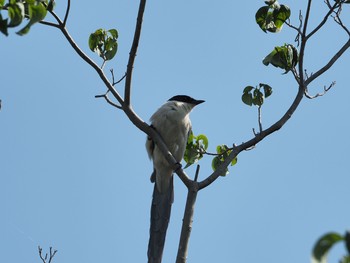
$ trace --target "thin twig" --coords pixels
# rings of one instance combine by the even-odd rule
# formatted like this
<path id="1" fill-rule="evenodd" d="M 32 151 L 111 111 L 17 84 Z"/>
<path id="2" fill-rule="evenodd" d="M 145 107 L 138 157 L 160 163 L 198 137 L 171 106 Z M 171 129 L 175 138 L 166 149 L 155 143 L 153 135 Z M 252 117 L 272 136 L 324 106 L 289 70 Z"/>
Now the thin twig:
<path id="1" fill-rule="evenodd" d="M 42 253 L 42 248 L 39 246 L 38 245 L 39 256 L 43 263 L 51 263 L 51 262 L 58 250 L 53 250 L 52 246 L 51 248 L 50 246 L 50 252 L 49 259 L 47 262 L 48 256 L 47 252 L 44 257 Z"/>
<path id="2" fill-rule="evenodd" d="M 350 46 L 350 37 L 349 39 L 339 50 L 329 61 L 326 65 L 313 74 L 306 80 L 305 81 L 305 86 L 307 86 L 314 80 L 331 68 L 333 65 L 343 54 Z"/>
<path id="3" fill-rule="evenodd" d="M 115 81 L 114 72 L 113 68 L 112 70 L 111 68 L 110 70 L 112 77 L 112 85 L 115 86 L 115 85 L 120 83 L 126 76 L 126 72 L 118 81 Z"/>
<path id="4" fill-rule="evenodd" d="M 335 14 L 334 19 L 335 22 L 342 27 L 342 28 L 348 35 L 349 36 L 350 36 L 350 32 L 348 28 L 346 27 L 342 21 L 341 17 L 340 19 L 340 14 L 342 10 L 342 6 L 340 6 L 338 10 L 336 12 L 334 11 Z"/>
<path id="5" fill-rule="evenodd" d="M 308 39 L 313 35 L 326 23 L 328 19 L 336 8 L 338 7 L 338 3 L 336 1 L 333 6 L 332 5 L 331 7 L 329 3 L 329 11 L 328 12 L 323 19 L 319 24 L 319 25 L 314 28 L 314 30 L 313 30 L 307 35 L 305 35 L 306 39 Z"/>
<path id="6" fill-rule="evenodd" d="M 112 101 L 110 99 L 107 94 L 108 92 L 108 91 L 104 94 L 100 95 L 96 95 L 95 98 L 104 98 L 106 101 L 108 103 L 114 107 L 118 108 L 119 109 L 124 109 L 119 105 L 118 105 Z"/>
<path id="7" fill-rule="evenodd" d="M 70 7 L 70 2 L 72 1 L 68 0 L 67 2 L 67 6 L 65 16 L 63 21 L 63 25 L 65 28 L 67 20 L 69 15 Z"/>
<path id="8" fill-rule="evenodd" d="M 261 118 L 262 120 L 261 114 L 262 116 L 261 111 L 261 106 L 258 106 L 258 121 L 259 129 L 259 133 L 261 133 L 263 129 L 262 126 L 262 121 Z"/>
<path id="9" fill-rule="evenodd" d="M 314 99 L 318 97 L 320 97 L 326 94 L 331 88 L 335 86 L 336 82 L 334 81 L 327 87 L 328 86 L 324 86 L 324 91 L 320 93 L 318 93 L 314 95 L 313 96 L 309 94 L 308 89 L 309 88 L 305 88 L 305 89 L 304 93 L 307 98 L 310 99 Z"/>

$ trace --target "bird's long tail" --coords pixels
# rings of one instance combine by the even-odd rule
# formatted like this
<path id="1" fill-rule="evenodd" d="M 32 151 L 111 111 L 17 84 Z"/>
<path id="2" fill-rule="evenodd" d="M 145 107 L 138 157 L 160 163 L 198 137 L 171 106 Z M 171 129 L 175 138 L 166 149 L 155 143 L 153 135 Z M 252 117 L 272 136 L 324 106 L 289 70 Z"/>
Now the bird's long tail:
<path id="1" fill-rule="evenodd" d="M 172 176 L 168 190 L 164 193 L 160 193 L 157 189 L 156 182 L 154 185 L 153 195 L 152 202 L 151 210 L 150 227 L 150 235 L 148 247 L 148 263 L 160 263 L 162 260 L 163 251 L 167 229 L 170 218 L 171 211 L 171 207 L 173 202 L 174 196 L 173 178 Z"/>

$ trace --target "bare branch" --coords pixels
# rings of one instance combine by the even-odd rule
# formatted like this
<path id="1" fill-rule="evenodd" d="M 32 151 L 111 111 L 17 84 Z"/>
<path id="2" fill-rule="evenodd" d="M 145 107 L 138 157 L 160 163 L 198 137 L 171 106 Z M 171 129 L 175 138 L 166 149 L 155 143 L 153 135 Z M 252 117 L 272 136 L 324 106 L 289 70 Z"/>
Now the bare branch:
<path id="1" fill-rule="evenodd" d="M 54 248 L 50 247 L 50 251 L 49 258 L 48 258 L 48 254 L 46 252 L 45 257 L 42 253 L 42 248 L 39 246 L 38 245 L 39 256 L 43 263 L 51 263 L 52 260 L 57 252 L 57 250 L 53 250 L 53 249 Z M 48 260 L 47 262 L 47 258 Z"/>
<path id="2" fill-rule="evenodd" d="M 50 22 L 42 20 L 43 21 L 39 21 L 39 23 L 44 25 L 53 27 L 58 28 L 60 27 L 60 25 Z"/>
<path id="3" fill-rule="evenodd" d="M 294 41 L 297 42 L 297 46 L 301 45 L 300 44 L 300 37 L 302 33 L 303 18 L 301 10 L 299 10 L 299 27 L 294 26 L 291 24 L 290 23 L 290 19 L 287 19 L 289 20 L 284 23 L 288 24 L 286 25 L 293 29 L 297 31 L 297 34 Z"/>
<path id="4" fill-rule="evenodd" d="M 339 50 L 329 61 L 326 65 L 313 74 L 306 80 L 304 85 L 307 86 L 314 80 L 331 68 L 332 66 L 343 54 L 350 46 L 350 37 L 349 39 Z"/>
<path id="5" fill-rule="evenodd" d="M 338 10 L 333 12 L 335 13 L 334 20 L 335 22 L 342 27 L 342 28 L 348 35 L 349 36 L 350 36 L 350 32 L 348 28 L 344 25 L 341 18 L 340 19 L 340 14 L 342 10 L 342 6 L 340 6 Z"/>
<path id="6" fill-rule="evenodd" d="M 319 25 L 312 30 L 308 35 L 305 34 L 306 41 L 308 39 L 313 35 L 326 23 L 328 19 L 334 11 L 335 9 L 339 7 L 339 3 L 335 2 L 333 6 L 332 7 L 328 1 L 326 1 L 326 3 L 329 8 L 329 10 L 323 19 L 319 24 Z M 306 34 L 306 31 L 305 32 Z"/>
<path id="7" fill-rule="evenodd" d="M 192 187 L 188 189 L 188 193 L 187 197 L 185 210 L 183 220 L 180 239 L 179 243 L 177 256 L 176 261 L 176 263 L 185 263 L 187 259 L 190 234 L 192 229 L 193 219 L 194 209 L 197 195 L 199 188 L 198 189 L 198 185 L 195 181 L 192 185 Z M 197 166 L 197 171 L 199 171 L 199 169 Z"/>
<path id="8" fill-rule="evenodd" d="M 115 85 L 120 83 L 126 76 L 126 72 L 118 81 L 115 81 L 114 72 L 113 68 L 112 70 L 111 68 L 110 70 L 112 77 L 112 85 L 115 86 Z"/>
<path id="9" fill-rule="evenodd" d="M 334 81 L 327 87 L 328 86 L 324 86 L 324 91 L 322 93 L 318 93 L 314 95 L 313 96 L 309 94 L 307 86 L 305 89 L 304 94 L 308 99 L 314 99 L 318 97 L 320 97 L 326 94 L 331 88 L 335 86 L 336 82 Z"/>
<path id="10" fill-rule="evenodd" d="M 138 14 L 136 27 L 135 30 L 134 37 L 131 49 L 129 56 L 129 59 L 127 67 L 126 80 L 125 85 L 124 100 L 126 105 L 128 106 L 130 105 L 131 89 L 131 84 L 133 68 L 136 55 L 140 37 L 142 25 L 143 17 L 144 9 L 145 11 L 146 0 L 141 0 L 140 2 Z"/>
<path id="11" fill-rule="evenodd" d="M 262 127 L 261 112 L 261 106 L 258 106 L 258 121 L 259 129 L 259 133 L 261 133 L 263 129 Z"/>
<path id="12" fill-rule="evenodd" d="M 67 20 L 69 15 L 70 7 L 70 2 L 72 1 L 68 0 L 67 3 L 67 7 L 65 15 L 63 22 L 63 25 L 65 28 Z"/>
<path id="13" fill-rule="evenodd" d="M 122 107 L 116 104 L 112 101 L 110 99 L 107 94 L 108 92 L 108 91 L 104 94 L 100 95 L 96 95 L 95 98 L 104 98 L 106 101 L 108 103 L 114 107 L 118 108 L 119 109 L 123 109 Z"/>

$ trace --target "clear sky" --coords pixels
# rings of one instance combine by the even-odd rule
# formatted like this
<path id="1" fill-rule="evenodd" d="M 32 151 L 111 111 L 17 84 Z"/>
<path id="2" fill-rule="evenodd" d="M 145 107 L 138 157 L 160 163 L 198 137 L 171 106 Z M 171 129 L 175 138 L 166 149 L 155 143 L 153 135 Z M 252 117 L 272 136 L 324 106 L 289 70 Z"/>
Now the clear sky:
<path id="1" fill-rule="evenodd" d="M 46 250 L 51 246 L 59 251 L 53 263 L 146 262 L 151 197 L 153 186 L 148 179 L 153 168 L 144 149 L 145 135 L 131 124 L 123 113 L 94 96 L 105 92 L 103 84 L 94 71 L 76 55 L 58 30 L 36 24 L 27 36 L 19 37 L 12 30 L 9 37 L 1 36 L 1 72 L 0 97 L 2 104 L 0 115 L 0 263 L 40 262 L 37 250 L 39 244 Z M 315 94 L 335 80 L 337 85 L 325 96 L 314 100 L 304 99 L 293 117 L 281 130 L 267 138 L 253 150 L 241 153 L 236 166 L 230 168 L 230 173 L 199 193 L 196 205 L 188 262 L 245 262 L 309 262 L 313 244 L 323 234 L 329 231 L 345 232 L 350 223 L 349 120 L 349 66 L 350 52 L 347 52 L 332 69 L 310 87 L 310 93 Z M 267 127 L 280 118 L 295 97 L 297 86 L 291 74 L 282 75 L 283 70 L 264 66 L 260 61 L 276 46 L 294 42 L 295 32 L 287 27 L 279 34 L 265 34 L 256 26 L 254 14 L 264 1 L 149 1 L 146 7 L 142 35 L 134 72 L 132 96 L 133 107 L 139 116 L 146 121 L 163 102 L 177 94 L 187 94 L 207 101 L 195 109 L 191 115 L 194 132 L 208 135 L 210 151 L 215 151 L 216 145 L 240 143 L 253 137 L 252 128 L 257 128 L 257 109 L 240 102 L 244 86 L 268 82 L 273 88 L 273 94 L 263 106 L 263 127 Z M 106 65 L 106 71 L 113 67 L 116 77 L 122 76 L 125 70 L 136 19 L 138 1 L 132 0 L 112 1 L 72 1 L 71 14 L 67 26 L 71 34 L 82 49 L 101 64 L 99 57 L 89 51 L 87 42 L 89 34 L 99 28 L 116 28 L 119 32 L 119 49 L 116 58 Z M 320 68 L 346 40 L 346 34 L 332 22 L 310 42 L 306 52 L 305 66 L 310 74 Z M 175 178 L 175 200 L 164 253 L 164 262 L 175 262 L 187 189 Z M 315 26 L 323 17 L 325 10 L 323 1 L 314 1 L 310 26 Z M 298 12 L 305 9 L 306 1 L 285 1 L 292 9 L 292 23 L 298 25 Z M 201 161 L 201 179 L 211 174 L 211 157 Z M 345 251 L 341 245 L 330 255 L 335 263 Z M 65 1 L 57 1 L 57 13 L 63 16 Z M 344 11 L 345 22 L 350 26 L 348 6 Z M 186 172 L 193 177 L 194 167 Z M 122 93 L 123 84 L 117 89 Z"/>

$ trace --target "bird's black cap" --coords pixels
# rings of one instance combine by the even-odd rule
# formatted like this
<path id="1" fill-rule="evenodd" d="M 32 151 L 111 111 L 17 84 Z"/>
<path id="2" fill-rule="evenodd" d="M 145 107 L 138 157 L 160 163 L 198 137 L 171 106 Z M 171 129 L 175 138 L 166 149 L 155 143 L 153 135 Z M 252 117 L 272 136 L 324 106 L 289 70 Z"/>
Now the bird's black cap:
<path id="1" fill-rule="evenodd" d="M 174 96 L 167 101 L 174 101 L 190 103 L 190 104 L 197 105 L 206 101 L 202 100 L 197 100 L 189 96 L 185 95 L 178 95 Z"/>

